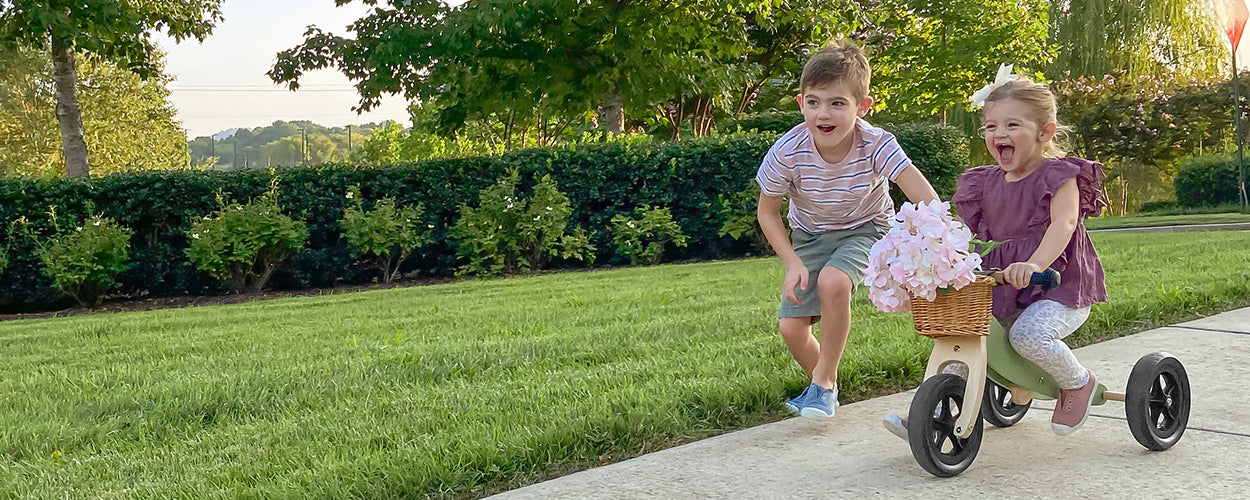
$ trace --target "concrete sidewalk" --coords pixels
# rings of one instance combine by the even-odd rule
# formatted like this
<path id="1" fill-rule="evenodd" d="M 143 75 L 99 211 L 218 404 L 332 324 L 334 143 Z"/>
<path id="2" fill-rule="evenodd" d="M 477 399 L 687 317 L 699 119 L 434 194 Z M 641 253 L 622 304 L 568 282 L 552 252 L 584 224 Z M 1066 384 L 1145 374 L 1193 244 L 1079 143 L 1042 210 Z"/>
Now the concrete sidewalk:
<path id="1" fill-rule="evenodd" d="M 1111 391 L 1123 391 L 1132 366 L 1141 355 L 1166 350 L 1183 361 L 1192 387 L 1192 407 L 1187 431 L 1174 447 L 1163 452 L 1149 452 L 1134 440 L 1126 423 L 1122 403 L 1112 401 L 1096 407 L 1082 428 L 1066 438 L 1050 432 L 1051 401 L 1037 401 L 1020 424 L 1002 429 L 986 425 L 982 447 L 973 465 L 961 475 L 947 479 L 934 478 L 916 464 L 906 443 L 884 430 L 880 419 L 887 412 L 907 412 L 914 390 L 842 406 L 834 418 L 823 422 L 794 418 L 727 434 L 500 494 L 500 499 L 601 498 L 934 498 L 1021 496 L 1044 498 L 1121 498 L 1136 497 L 1181 498 L 1244 498 L 1250 488 L 1250 367 L 1250 312 L 1249 308 L 1095 344 L 1076 351 L 1079 358 Z"/>

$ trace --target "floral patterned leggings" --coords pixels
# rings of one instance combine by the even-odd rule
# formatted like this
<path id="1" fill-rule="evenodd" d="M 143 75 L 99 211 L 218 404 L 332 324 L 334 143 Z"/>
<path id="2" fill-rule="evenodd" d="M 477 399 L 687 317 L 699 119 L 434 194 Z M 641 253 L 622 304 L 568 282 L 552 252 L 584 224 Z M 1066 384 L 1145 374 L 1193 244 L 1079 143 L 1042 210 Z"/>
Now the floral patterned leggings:
<path id="1" fill-rule="evenodd" d="M 1089 306 L 1082 308 L 1070 308 L 1052 300 L 1042 300 L 1031 304 L 1013 321 L 1004 321 L 1003 326 L 1009 330 L 1009 339 L 1013 349 L 1023 357 L 1034 363 L 1053 376 L 1057 384 L 1064 389 L 1076 389 L 1088 382 L 1088 372 L 1079 362 L 1068 346 L 1061 340 L 1073 332 L 1087 320 L 1091 310 Z"/>
<path id="2" fill-rule="evenodd" d="M 1009 333 L 1009 341 L 1015 351 L 1053 376 L 1057 384 L 1064 389 L 1076 389 L 1087 383 L 1089 379 L 1087 370 L 1081 365 L 1069 347 L 1061 340 L 1073 332 L 1088 319 L 1091 307 L 1070 308 L 1052 300 L 1041 300 L 1030 305 L 1013 320 L 1000 320 Z M 967 367 L 958 362 L 945 367 L 944 373 L 955 373 L 967 379 Z"/>

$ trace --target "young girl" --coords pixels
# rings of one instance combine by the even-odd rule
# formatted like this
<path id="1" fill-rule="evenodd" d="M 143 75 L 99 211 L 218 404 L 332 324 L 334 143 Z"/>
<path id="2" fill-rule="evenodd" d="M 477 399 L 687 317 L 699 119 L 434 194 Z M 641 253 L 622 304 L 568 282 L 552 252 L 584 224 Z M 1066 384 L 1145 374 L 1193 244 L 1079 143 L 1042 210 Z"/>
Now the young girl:
<path id="1" fill-rule="evenodd" d="M 1003 242 L 983 259 L 983 267 L 1002 269 L 1009 285 L 993 289 L 993 314 L 1008 331 L 1010 343 L 1018 353 L 1052 375 L 1061 389 L 1052 420 L 1053 432 L 1068 436 L 1085 422 L 1096 383 L 1094 375 L 1081 365 L 1063 340 L 1088 319 L 1091 305 L 1106 300 L 1103 270 L 1083 223 L 1084 217 L 1097 216 L 1105 205 L 1098 196 L 1103 175 L 1100 164 L 1080 158 L 1065 157 L 1055 135 L 1064 129 L 1057 124 L 1055 96 L 1043 85 L 1021 77 L 993 86 L 984 101 L 984 136 L 987 149 L 998 164 L 973 168 L 962 174 L 952 200 L 960 217 L 981 240 Z M 1051 267 L 1060 273 L 1060 286 L 1046 292 L 1028 286 L 1031 275 Z M 905 420 L 893 415 L 886 415 L 886 428 L 906 439 Z"/>

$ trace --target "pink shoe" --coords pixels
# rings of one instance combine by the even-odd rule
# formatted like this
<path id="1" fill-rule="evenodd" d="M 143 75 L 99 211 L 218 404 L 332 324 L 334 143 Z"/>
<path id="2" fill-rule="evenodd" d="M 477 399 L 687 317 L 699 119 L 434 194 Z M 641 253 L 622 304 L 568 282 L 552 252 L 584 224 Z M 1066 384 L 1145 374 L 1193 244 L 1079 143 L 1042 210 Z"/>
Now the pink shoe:
<path id="1" fill-rule="evenodd" d="M 1063 436 L 1069 435 L 1081 426 L 1087 418 L 1092 402 L 1092 397 L 1097 384 L 1096 380 L 1092 373 L 1087 371 L 1089 375 L 1089 380 L 1084 386 L 1073 389 L 1061 389 L 1052 418 L 1052 430 L 1057 434 Z"/>

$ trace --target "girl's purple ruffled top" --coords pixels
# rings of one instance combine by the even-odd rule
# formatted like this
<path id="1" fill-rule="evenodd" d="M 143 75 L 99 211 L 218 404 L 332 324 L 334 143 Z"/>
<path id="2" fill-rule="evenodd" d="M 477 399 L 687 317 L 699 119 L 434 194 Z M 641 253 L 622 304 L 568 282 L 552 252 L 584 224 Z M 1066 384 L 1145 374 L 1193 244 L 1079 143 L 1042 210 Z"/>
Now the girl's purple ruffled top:
<path id="1" fill-rule="evenodd" d="M 1028 176 L 1017 181 L 1007 181 L 1003 169 L 996 165 L 976 167 L 968 170 L 959 178 L 957 191 L 952 200 L 960 217 L 980 240 L 1003 242 L 983 258 L 983 269 L 1003 269 L 1015 262 L 1027 261 L 1038 247 L 1050 223 L 1050 202 L 1056 190 L 1067 180 L 1075 177 L 1079 193 L 1079 217 L 1077 226 L 1067 247 L 1051 265 L 1061 276 L 1061 286 L 1044 293 L 1039 287 L 1027 287 L 1019 291 L 1009 286 L 995 287 L 993 293 L 993 315 L 1000 319 L 1012 318 L 1033 302 L 1048 299 L 1073 308 L 1079 308 L 1106 301 L 1106 292 L 1102 267 L 1083 222 L 1084 218 L 1099 215 L 1106 204 L 1099 196 L 1100 185 L 1104 177 L 1101 164 L 1081 158 L 1067 157 L 1049 159 Z"/>

